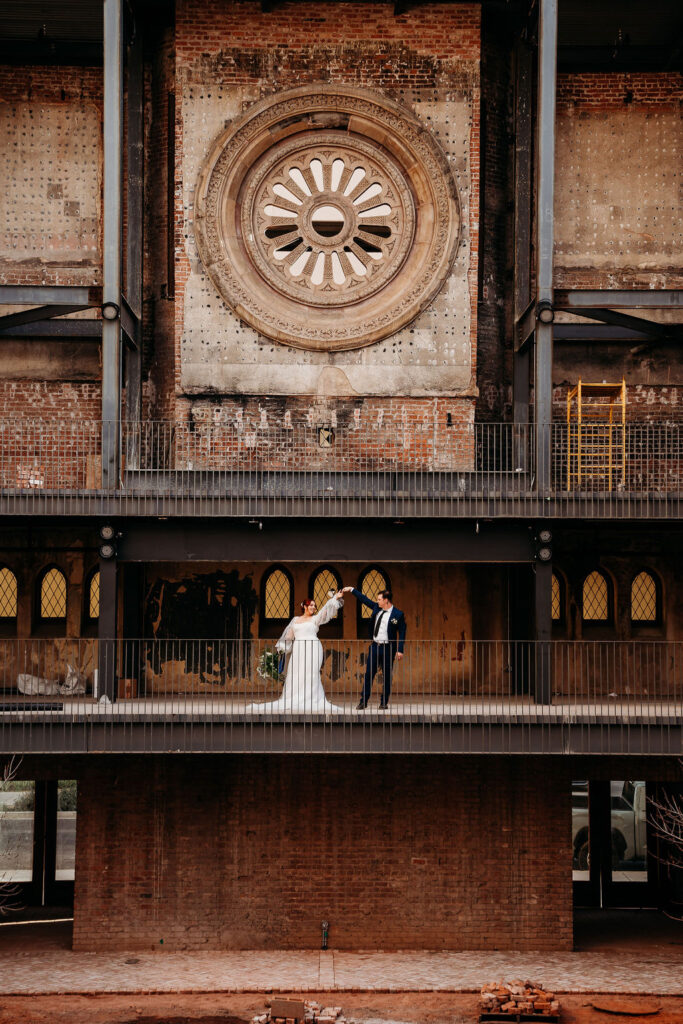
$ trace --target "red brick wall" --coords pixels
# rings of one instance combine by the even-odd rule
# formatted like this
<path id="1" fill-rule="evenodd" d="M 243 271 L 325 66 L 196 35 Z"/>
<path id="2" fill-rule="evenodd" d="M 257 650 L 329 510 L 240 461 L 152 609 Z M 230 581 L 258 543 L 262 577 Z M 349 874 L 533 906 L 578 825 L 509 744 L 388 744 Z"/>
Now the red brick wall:
<path id="1" fill-rule="evenodd" d="M 331 948 L 569 949 L 572 937 L 570 777 L 558 760 L 546 771 L 538 759 L 415 757 L 270 757 L 99 759 L 89 762 L 79 786 L 74 942 L 75 949 L 320 948 L 321 920 L 329 920 Z"/>

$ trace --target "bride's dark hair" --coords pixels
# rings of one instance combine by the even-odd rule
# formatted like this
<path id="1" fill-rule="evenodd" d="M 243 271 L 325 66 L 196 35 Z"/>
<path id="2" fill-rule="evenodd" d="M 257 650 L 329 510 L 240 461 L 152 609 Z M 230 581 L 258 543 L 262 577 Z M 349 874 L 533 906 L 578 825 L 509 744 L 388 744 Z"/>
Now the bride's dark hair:
<path id="1" fill-rule="evenodd" d="M 300 606 L 302 610 L 302 611 L 306 609 L 311 604 L 315 603 L 313 599 L 311 598 L 306 598 L 301 602 Z"/>

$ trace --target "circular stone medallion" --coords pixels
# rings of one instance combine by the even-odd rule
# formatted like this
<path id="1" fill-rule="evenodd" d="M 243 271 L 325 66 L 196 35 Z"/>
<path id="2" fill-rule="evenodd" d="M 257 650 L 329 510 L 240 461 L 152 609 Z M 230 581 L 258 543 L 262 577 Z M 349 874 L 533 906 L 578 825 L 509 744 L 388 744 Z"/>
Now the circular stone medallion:
<path id="1" fill-rule="evenodd" d="M 380 340 L 411 321 L 431 300 L 449 273 L 458 243 L 459 213 L 455 185 L 443 152 L 411 113 L 384 98 L 358 89 L 317 86 L 282 94 L 255 105 L 216 141 L 200 173 L 195 202 L 195 233 L 201 260 L 224 299 L 243 320 L 271 339 L 303 348 L 329 350 L 356 348 Z"/>

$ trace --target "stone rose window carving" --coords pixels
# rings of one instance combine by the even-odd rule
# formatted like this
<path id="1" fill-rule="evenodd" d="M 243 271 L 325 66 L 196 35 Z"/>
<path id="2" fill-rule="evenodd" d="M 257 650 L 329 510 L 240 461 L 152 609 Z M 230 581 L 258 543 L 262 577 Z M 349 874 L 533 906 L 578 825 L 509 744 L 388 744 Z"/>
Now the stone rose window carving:
<path id="1" fill-rule="evenodd" d="M 195 198 L 195 235 L 202 262 L 222 296 L 240 318 L 271 339 L 302 348 L 332 350 L 357 348 L 384 338 L 409 322 L 428 304 L 448 276 L 457 248 L 460 219 L 455 184 L 440 146 L 410 112 L 383 97 L 351 87 L 311 86 L 275 96 L 254 105 L 215 142 L 201 171 Z"/>

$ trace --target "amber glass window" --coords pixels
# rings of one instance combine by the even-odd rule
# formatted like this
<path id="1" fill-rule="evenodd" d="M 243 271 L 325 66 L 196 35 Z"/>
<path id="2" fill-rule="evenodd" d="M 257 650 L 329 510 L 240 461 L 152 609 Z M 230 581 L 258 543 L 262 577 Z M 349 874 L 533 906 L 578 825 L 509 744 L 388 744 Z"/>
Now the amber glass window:
<path id="1" fill-rule="evenodd" d="M 660 606 L 657 582 L 654 576 L 646 571 L 642 571 L 634 577 L 631 586 L 631 620 L 635 623 L 643 623 L 656 624 L 660 617 Z"/>
<path id="2" fill-rule="evenodd" d="M 0 635 L 7 636 L 15 635 L 17 627 L 18 601 L 18 590 L 17 579 L 14 573 L 7 567 L 1 567 L 0 572 Z"/>
<path id="3" fill-rule="evenodd" d="M 553 622 L 560 622 L 562 618 L 562 600 L 561 583 L 557 575 L 553 574 L 552 579 L 551 604 L 551 614 Z"/>
<path id="4" fill-rule="evenodd" d="M 585 622 L 609 622 L 610 613 L 609 586 L 606 578 L 600 571 L 593 571 L 584 579 L 582 594 L 582 617 Z"/>
<path id="5" fill-rule="evenodd" d="M 100 602 L 100 575 L 99 571 L 95 571 L 90 577 L 87 594 L 87 610 L 89 619 L 97 619 L 99 616 Z"/>
<path id="6" fill-rule="evenodd" d="M 310 595 L 315 601 L 319 610 L 329 599 L 329 591 L 335 592 L 341 588 L 341 580 L 337 573 L 333 570 L 325 567 L 318 570 L 314 575 L 312 579 Z"/>
<path id="7" fill-rule="evenodd" d="M 51 568 L 45 572 L 41 580 L 39 599 L 39 617 L 43 620 L 57 620 L 66 618 L 67 610 L 67 583 L 65 574 L 59 568 Z"/>

